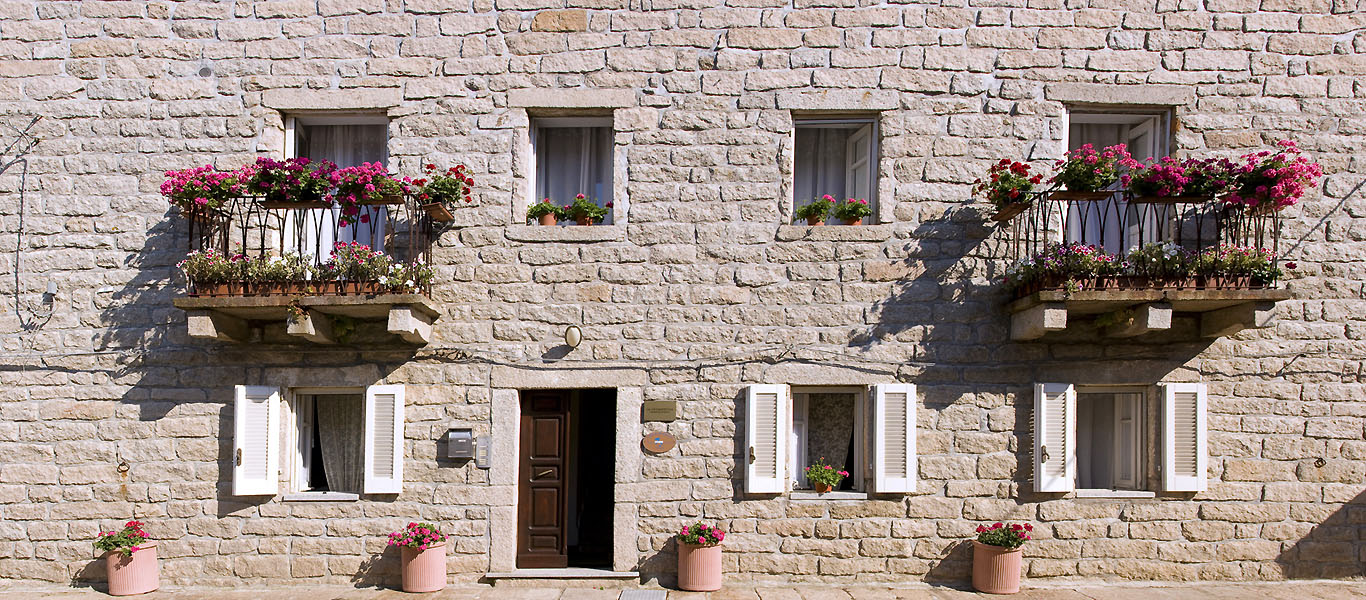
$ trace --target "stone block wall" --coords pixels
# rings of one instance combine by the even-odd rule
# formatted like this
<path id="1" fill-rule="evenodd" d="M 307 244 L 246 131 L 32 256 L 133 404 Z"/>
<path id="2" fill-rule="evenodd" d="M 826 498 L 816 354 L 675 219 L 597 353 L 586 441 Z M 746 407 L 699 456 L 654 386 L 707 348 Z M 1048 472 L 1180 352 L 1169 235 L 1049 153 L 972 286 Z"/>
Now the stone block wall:
<path id="1" fill-rule="evenodd" d="M 453 536 L 450 572 L 472 581 L 490 568 L 491 514 L 512 504 L 514 491 L 475 467 L 437 459 L 437 438 L 449 427 L 492 428 L 499 365 L 539 365 L 569 323 L 582 325 L 585 342 L 553 367 L 642 370 L 642 399 L 679 400 L 678 448 L 626 474 L 640 532 L 635 563 L 646 578 L 671 578 L 670 533 L 698 518 L 728 529 L 726 567 L 736 579 L 957 580 L 967 572 L 965 540 L 980 521 L 1032 520 L 1040 539 L 1025 548 L 1028 575 L 1153 579 L 1265 579 L 1363 575 L 1366 457 L 1363 320 L 1366 273 L 1366 8 L 1354 0 L 951 0 L 946 2 L 521 0 L 292 0 L 255 2 L 0 2 L 0 117 L 14 127 L 38 115 L 36 148 L 0 176 L 0 409 L 0 579 L 66 582 L 103 577 L 88 543 L 100 531 L 135 514 L 162 541 L 163 574 L 171 583 L 392 580 L 397 561 L 383 550 L 383 534 L 412 519 L 436 520 Z M 1288 212 L 1281 249 L 1297 263 L 1275 327 L 1208 342 L 1189 336 L 1191 322 L 1133 341 L 1102 341 L 1088 325 L 1043 343 L 1010 343 L 1000 287 L 1003 239 L 968 188 L 995 158 L 1029 158 L 1041 167 L 1061 153 L 1066 104 L 1137 104 L 1172 107 L 1176 154 L 1228 156 L 1292 137 L 1328 172 L 1320 188 Z M 184 285 L 173 265 L 186 253 L 186 228 L 157 192 L 164 171 L 208 163 L 229 169 L 282 148 L 282 114 L 310 109 L 386 111 L 391 117 L 391 167 L 413 175 L 421 162 L 469 165 L 480 189 L 435 248 L 441 315 L 432 344 L 415 352 L 361 340 L 342 347 L 210 344 L 187 339 L 183 313 L 170 305 Z M 744 497 L 738 474 L 741 387 L 748 383 L 853 384 L 912 381 L 920 387 L 919 491 L 909 496 L 836 502 Z M 1210 386 L 1210 491 L 1148 500 L 1086 500 L 1030 492 L 1031 382 L 1145 383 L 1202 380 Z M 231 385 L 365 385 L 381 381 L 408 384 L 407 485 L 399 498 L 317 505 L 230 496 Z M 558 107 L 614 116 L 624 218 L 601 230 L 552 232 L 521 226 L 528 188 L 528 119 Z M 876 226 L 811 229 L 789 226 L 792 111 L 877 112 L 881 133 Z"/>

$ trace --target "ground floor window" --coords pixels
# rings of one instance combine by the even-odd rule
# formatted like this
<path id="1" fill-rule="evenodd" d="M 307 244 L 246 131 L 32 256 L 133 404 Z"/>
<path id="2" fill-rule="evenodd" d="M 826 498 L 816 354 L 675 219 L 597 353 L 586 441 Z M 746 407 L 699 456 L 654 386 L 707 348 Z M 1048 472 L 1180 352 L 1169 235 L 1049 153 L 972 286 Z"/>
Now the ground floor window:
<path id="1" fill-rule="evenodd" d="M 307 394 L 296 396 L 294 404 L 296 423 L 295 492 L 323 492 L 360 493 L 363 487 L 364 467 L 364 395 L 358 392 L 345 394 Z"/>
<path id="2" fill-rule="evenodd" d="M 792 411 L 793 431 L 790 445 L 792 489 L 813 489 L 805 474 L 806 468 L 820 460 L 838 470 L 846 471 L 851 474 L 835 489 L 847 491 L 863 491 L 867 449 L 867 416 L 864 391 L 858 388 L 794 388 L 792 395 Z"/>

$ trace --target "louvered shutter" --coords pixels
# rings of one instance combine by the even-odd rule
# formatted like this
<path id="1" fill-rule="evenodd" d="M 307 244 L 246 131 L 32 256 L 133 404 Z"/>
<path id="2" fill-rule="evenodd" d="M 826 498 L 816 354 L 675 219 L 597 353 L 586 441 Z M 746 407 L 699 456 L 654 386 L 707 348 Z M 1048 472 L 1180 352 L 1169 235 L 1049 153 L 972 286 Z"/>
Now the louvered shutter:
<path id="1" fill-rule="evenodd" d="M 233 496 L 277 495 L 279 487 L 278 439 L 279 435 L 279 389 L 275 387 L 237 385 L 234 389 L 235 394 L 234 409 Z"/>
<path id="2" fill-rule="evenodd" d="M 784 385 L 749 385 L 746 390 L 746 402 L 745 489 L 747 493 L 783 493 L 786 489 L 786 457 L 789 452 L 787 434 L 791 427 L 788 387 Z"/>
<path id="3" fill-rule="evenodd" d="M 1076 400 L 1074 387 L 1070 384 L 1056 383 L 1035 383 L 1034 422 L 1034 488 L 1036 492 L 1070 492 L 1075 488 L 1076 462 L 1075 442 L 1076 432 Z"/>
<path id="4" fill-rule="evenodd" d="M 880 493 L 905 493 L 915 491 L 917 466 L 916 455 L 916 411 L 918 404 L 915 386 L 911 384 L 879 384 L 872 387 L 874 418 L 874 449 L 873 464 L 874 468 L 873 491 Z"/>
<path id="5" fill-rule="evenodd" d="M 872 151 L 872 123 L 862 127 L 850 135 L 846 143 L 845 166 L 845 193 L 847 198 L 857 198 L 871 201 L 873 160 Z"/>
<path id="6" fill-rule="evenodd" d="M 1205 384 L 1193 383 L 1163 383 L 1163 445 L 1162 474 L 1164 491 L 1205 491 L 1207 487 L 1207 392 Z"/>
<path id="7" fill-rule="evenodd" d="M 366 388 L 364 440 L 364 494 L 396 494 L 402 492 L 403 469 L 404 385 L 374 385 Z"/>

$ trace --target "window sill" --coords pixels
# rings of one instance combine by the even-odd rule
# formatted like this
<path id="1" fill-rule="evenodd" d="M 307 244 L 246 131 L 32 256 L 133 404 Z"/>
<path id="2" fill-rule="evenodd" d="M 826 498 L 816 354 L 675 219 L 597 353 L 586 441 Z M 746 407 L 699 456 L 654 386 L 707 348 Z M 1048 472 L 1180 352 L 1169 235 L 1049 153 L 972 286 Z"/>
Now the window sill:
<path id="1" fill-rule="evenodd" d="M 285 494 L 282 499 L 284 502 L 322 502 L 326 501 L 345 502 L 350 502 L 359 501 L 359 494 L 335 492 L 302 492 L 300 493 Z"/>
<path id="2" fill-rule="evenodd" d="M 868 242 L 885 241 L 891 238 L 893 234 L 893 227 L 890 223 L 879 225 L 857 225 L 853 226 L 843 225 L 810 226 L 802 225 L 780 225 L 777 234 L 777 241 L 863 241 Z"/>
<path id="3" fill-rule="evenodd" d="M 852 500 L 868 500 L 868 494 L 864 492 L 844 491 L 835 491 L 824 493 L 819 493 L 812 491 L 794 491 L 789 494 L 790 500 L 803 501 L 821 501 Z"/>
<path id="4" fill-rule="evenodd" d="M 1151 491 L 1129 490 L 1089 489 L 1078 489 L 1074 491 L 1074 498 L 1098 498 L 1121 499 L 1152 499 L 1156 497 L 1156 493 Z"/>
<path id="5" fill-rule="evenodd" d="M 514 225 L 507 227 L 505 235 L 509 240 L 523 242 L 597 242 L 624 241 L 626 230 L 624 225 L 614 224 L 615 225 L 566 226 Z"/>

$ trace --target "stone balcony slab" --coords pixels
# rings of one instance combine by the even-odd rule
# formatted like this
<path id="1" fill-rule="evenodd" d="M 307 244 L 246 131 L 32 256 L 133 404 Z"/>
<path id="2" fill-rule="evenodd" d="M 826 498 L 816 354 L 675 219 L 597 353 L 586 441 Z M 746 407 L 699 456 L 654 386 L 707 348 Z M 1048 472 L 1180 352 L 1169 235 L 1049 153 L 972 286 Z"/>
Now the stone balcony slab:
<path id="1" fill-rule="evenodd" d="M 316 343 L 334 343 L 331 324 L 334 317 L 344 317 L 361 321 L 386 321 L 388 330 L 409 344 L 424 345 L 430 341 L 432 324 L 441 315 L 435 304 L 426 296 L 419 294 L 379 294 L 375 295 L 311 296 L 250 296 L 182 297 L 173 300 L 173 305 L 186 311 L 189 333 L 192 338 L 237 342 L 252 340 L 252 331 L 265 323 L 286 321 L 288 334 Z M 290 316 L 291 305 L 299 306 L 298 316 Z"/>

